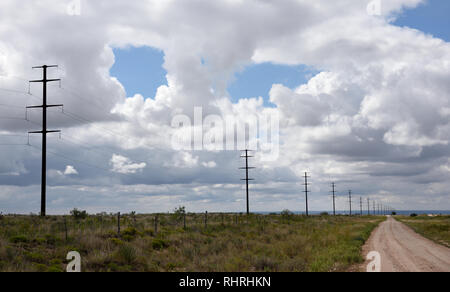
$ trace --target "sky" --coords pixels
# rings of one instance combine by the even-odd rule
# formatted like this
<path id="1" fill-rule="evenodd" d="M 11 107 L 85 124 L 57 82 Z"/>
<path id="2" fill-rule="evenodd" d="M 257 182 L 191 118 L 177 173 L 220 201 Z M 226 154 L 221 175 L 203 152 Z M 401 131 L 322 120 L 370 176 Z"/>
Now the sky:
<path id="1" fill-rule="evenodd" d="M 59 64 L 59 69 L 49 69 L 49 77 L 63 80 L 49 84 L 49 102 L 65 107 L 49 109 L 49 129 L 62 129 L 62 134 L 49 134 L 48 153 L 48 214 L 66 214 L 73 208 L 96 212 L 168 212 L 182 205 L 192 212 L 245 212 L 245 193 L 239 144 L 226 150 L 207 148 L 222 139 L 234 141 L 236 134 L 221 133 L 220 123 L 230 117 L 245 129 L 259 123 L 254 149 L 250 203 L 251 211 L 304 211 L 303 176 L 306 171 L 311 177 L 310 210 L 331 211 L 331 182 L 336 182 L 338 193 L 337 209 L 348 210 L 348 190 L 352 190 L 356 201 L 370 199 L 401 210 L 450 210 L 450 158 L 450 60 L 448 0 L 381 0 L 378 13 L 369 13 L 367 6 L 376 2 L 355 0 L 327 1 L 280 0 L 273 3 L 261 0 L 163 1 L 152 0 L 135 2 L 120 0 L 29 1 L 27 7 L 8 0 L 0 3 L 0 213 L 38 213 L 40 205 L 40 171 L 41 137 L 27 132 L 41 129 L 41 116 L 38 110 L 25 111 L 25 107 L 42 103 L 42 89 L 40 84 L 28 85 L 28 80 L 41 78 L 41 71 L 30 67 L 46 64 Z M 173 139 L 181 134 L 183 138 L 202 137 L 205 144 L 196 149 L 175 147 Z M 260 123 L 268 116 L 278 124 Z"/>

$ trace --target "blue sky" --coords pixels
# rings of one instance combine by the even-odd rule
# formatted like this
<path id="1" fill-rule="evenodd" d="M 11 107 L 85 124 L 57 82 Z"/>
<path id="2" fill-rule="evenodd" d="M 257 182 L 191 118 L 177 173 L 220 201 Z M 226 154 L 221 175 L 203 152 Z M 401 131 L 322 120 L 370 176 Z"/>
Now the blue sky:
<path id="1" fill-rule="evenodd" d="M 111 75 L 117 77 L 124 86 L 129 97 L 139 93 L 148 98 L 153 98 L 159 86 L 167 84 L 165 76 L 167 72 L 162 67 L 164 60 L 164 52 L 148 47 L 115 49 L 116 62 L 111 71 Z M 290 88 L 294 88 L 305 83 L 318 72 L 304 66 L 288 66 L 265 63 L 247 66 L 243 71 L 235 73 L 235 79 L 230 82 L 228 89 L 232 102 L 236 102 L 240 99 L 263 96 L 266 106 L 271 106 L 267 96 L 273 84 L 280 83 Z M 415 9 L 406 10 L 394 23 L 395 25 L 411 27 L 445 40 L 450 42 L 450 1 L 444 0 L 428 0 L 426 4 L 422 5 Z"/>
<path id="2" fill-rule="evenodd" d="M 450 1 L 446 0 L 428 0 L 426 4 L 422 5 L 415 9 L 409 9 L 400 17 L 397 20 L 394 24 L 400 26 L 406 26 L 417 29 L 449 42 L 450 40 Z"/>

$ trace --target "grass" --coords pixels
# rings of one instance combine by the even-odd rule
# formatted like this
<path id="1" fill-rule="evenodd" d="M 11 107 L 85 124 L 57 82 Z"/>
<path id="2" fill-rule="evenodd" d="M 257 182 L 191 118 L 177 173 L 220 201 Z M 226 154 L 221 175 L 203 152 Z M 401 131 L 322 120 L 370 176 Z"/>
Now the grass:
<path id="1" fill-rule="evenodd" d="M 396 218 L 400 221 L 411 227 L 415 231 L 423 236 L 428 238 L 440 244 L 450 247 L 450 216 L 440 216 L 430 217 L 423 215 L 415 217 L 397 216 Z"/>
<path id="2" fill-rule="evenodd" d="M 155 231 L 154 215 L 126 215 L 121 217 L 121 232 L 119 237 L 117 230 L 117 217 L 103 214 L 82 219 L 71 217 L 3 216 L 0 220 L 0 271 L 51 272 L 65 271 L 67 253 L 71 251 L 79 251 L 82 257 L 82 271 L 111 272 L 123 271 L 128 272 L 136 271 L 157 272 L 173 271 L 182 272 L 263 272 L 344 271 L 354 264 L 362 262 L 361 248 L 373 230 L 384 218 L 377 217 L 319 216 L 314 217 L 269 215 L 265 216 L 253 215 L 249 217 L 232 214 L 208 214 L 208 226 L 205 227 L 204 214 L 189 214 L 186 219 L 187 229 L 180 217 L 168 214 L 158 215 L 158 225 Z M 65 228 L 67 224 L 67 238 Z"/>

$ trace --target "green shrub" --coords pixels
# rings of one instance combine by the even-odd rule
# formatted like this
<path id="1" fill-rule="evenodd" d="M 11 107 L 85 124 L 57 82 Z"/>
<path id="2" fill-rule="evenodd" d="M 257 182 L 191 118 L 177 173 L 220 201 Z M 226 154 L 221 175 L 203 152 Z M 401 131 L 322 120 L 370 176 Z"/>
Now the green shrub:
<path id="1" fill-rule="evenodd" d="M 43 255 L 35 252 L 36 253 L 30 252 L 26 252 L 25 255 L 26 259 L 34 263 L 44 263 L 45 261 L 45 259 Z"/>
<path id="2" fill-rule="evenodd" d="M 136 254 L 136 250 L 131 246 L 127 244 L 125 244 L 120 246 L 117 254 L 120 260 L 126 263 L 127 264 L 133 264 L 136 260 L 137 256 Z"/>
<path id="3" fill-rule="evenodd" d="M 163 239 L 155 238 L 152 242 L 152 248 L 155 250 L 161 250 L 165 248 L 169 247 L 169 243 Z"/>
<path id="4" fill-rule="evenodd" d="M 65 271 L 60 267 L 62 266 L 57 265 L 54 265 L 50 266 L 47 270 L 47 272 L 52 273 L 60 273 Z"/>
<path id="5" fill-rule="evenodd" d="M 10 238 L 10 242 L 18 244 L 16 243 L 28 243 L 29 241 L 29 240 L 26 236 L 22 235 L 17 235 L 19 236 L 14 236 Z"/>
<path id="6" fill-rule="evenodd" d="M 77 220 L 87 219 L 86 218 L 88 217 L 88 213 L 85 211 L 81 211 L 75 208 L 75 209 L 70 212 L 73 217 Z"/>

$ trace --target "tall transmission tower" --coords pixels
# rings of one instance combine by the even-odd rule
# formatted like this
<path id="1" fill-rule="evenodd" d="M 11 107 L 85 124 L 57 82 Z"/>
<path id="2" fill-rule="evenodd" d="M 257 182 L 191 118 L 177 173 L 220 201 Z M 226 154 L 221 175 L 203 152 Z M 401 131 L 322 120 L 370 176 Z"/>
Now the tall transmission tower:
<path id="1" fill-rule="evenodd" d="M 251 214 L 250 213 L 249 200 L 249 181 L 253 181 L 254 179 L 249 178 L 249 170 L 251 169 L 255 169 L 255 167 L 249 167 L 249 164 L 248 159 L 253 157 L 254 156 L 249 156 L 249 152 L 251 152 L 251 150 L 246 150 L 241 150 L 246 153 L 244 154 L 246 155 L 241 155 L 241 158 L 245 158 L 246 164 L 246 166 L 239 169 L 247 171 L 246 172 L 246 177 L 245 179 L 241 179 L 242 181 L 246 181 L 246 195 L 247 211 L 247 215 Z"/>
<path id="2" fill-rule="evenodd" d="M 333 181 L 332 185 L 332 189 L 333 205 L 333 215 L 336 216 L 336 206 L 335 202 L 336 196 L 336 185 Z"/>
<path id="3" fill-rule="evenodd" d="M 42 158 L 41 191 L 41 210 L 40 215 L 45 218 L 46 214 L 46 189 L 47 155 L 47 134 L 52 133 L 60 133 L 60 130 L 47 130 L 47 109 L 55 107 L 62 107 L 62 104 L 58 105 L 47 105 L 47 83 L 52 82 L 60 81 L 60 79 L 47 79 L 47 68 L 57 68 L 57 65 L 50 65 L 52 66 L 42 65 L 44 66 L 33 67 L 33 69 L 43 69 L 43 80 L 33 80 L 29 83 L 43 83 L 43 104 L 38 106 L 31 106 L 27 107 L 27 110 L 30 109 L 42 108 L 42 131 L 32 131 L 28 134 L 42 134 Z"/>
<path id="4" fill-rule="evenodd" d="M 309 212 L 308 199 L 308 193 L 310 193 L 309 189 L 308 191 L 308 187 L 310 184 L 308 182 L 308 178 L 311 178 L 309 177 L 307 172 L 305 172 L 304 179 L 304 183 L 303 185 L 305 186 L 305 190 L 304 192 L 306 196 L 305 198 L 306 200 L 306 216 L 309 216 Z"/>

